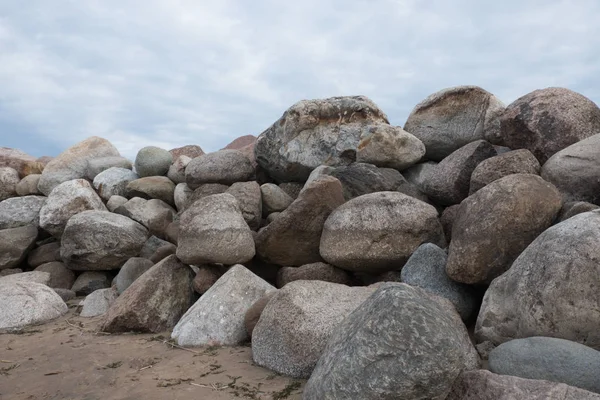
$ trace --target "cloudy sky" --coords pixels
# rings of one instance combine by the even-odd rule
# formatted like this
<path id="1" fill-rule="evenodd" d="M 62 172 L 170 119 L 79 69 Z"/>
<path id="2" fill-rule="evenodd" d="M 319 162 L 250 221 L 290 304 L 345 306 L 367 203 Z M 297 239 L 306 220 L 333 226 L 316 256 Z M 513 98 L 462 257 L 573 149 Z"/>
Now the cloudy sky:
<path id="1" fill-rule="evenodd" d="M 206 152 L 220 149 L 236 137 L 248 134 L 258 135 L 297 100 L 361 94 L 372 98 L 387 114 L 392 124 L 403 125 L 413 106 L 429 94 L 445 87 L 468 84 L 478 85 L 494 93 L 507 104 L 532 90 L 552 86 L 568 87 L 600 103 L 600 0 L 511 0 L 493 2 L 477 0 L 313 0 L 291 1 L 269 0 L 33 0 L 22 1 L 0 1 L 0 146 L 16 147 L 37 156 L 58 154 L 65 148 L 94 134 L 107 138 L 131 159 L 142 146 L 156 145 L 167 149 L 186 144 L 200 144 Z"/>

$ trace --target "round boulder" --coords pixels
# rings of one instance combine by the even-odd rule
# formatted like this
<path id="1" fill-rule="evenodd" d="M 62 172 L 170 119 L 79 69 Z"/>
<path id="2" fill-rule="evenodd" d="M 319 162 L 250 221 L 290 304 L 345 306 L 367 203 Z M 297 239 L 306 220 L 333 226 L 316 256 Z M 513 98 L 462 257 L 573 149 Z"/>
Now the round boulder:
<path id="1" fill-rule="evenodd" d="M 169 151 L 153 146 L 148 146 L 143 148 L 138 152 L 134 163 L 136 172 L 140 177 L 161 176 L 166 175 L 173 160 L 173 156 Z"/>
<path id="2" fill-rule="evenodd" d="M 6 199 L 17 196 L 16 189 L 17 185 L 20 181 L 18 172 L 14 169 L 9 167 L 0 167 L 0 201 L 6 200 Z"/>
<path id="3" fill-rule="evenodd" d="M 255 170 L 249 159 L 240 152 L 236 150 L 223 150 L 212 153 L 206 154 L 196 158 L 189 162 L 185 170 L 185 180 L 190 188 L 195 189 L 203 184 L 210 183 L 218 183 L 228 185 L 238 182 L 244 182 L 252 180 L 255 174 Z"/>

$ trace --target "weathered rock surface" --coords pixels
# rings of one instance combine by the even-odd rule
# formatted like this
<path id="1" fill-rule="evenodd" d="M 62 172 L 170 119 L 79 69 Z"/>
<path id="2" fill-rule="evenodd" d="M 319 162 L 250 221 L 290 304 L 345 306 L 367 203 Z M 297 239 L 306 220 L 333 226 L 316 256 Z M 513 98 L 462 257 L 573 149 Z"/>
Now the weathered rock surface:
<path id="1" fill-rule="evenodd" d="M 593 204 L 585 202 L 575 201 L 577 202 L 568 202 L 564 203 L 562 208 L 557 218 L 559 222 L 561 222 L 573 216 L 586 212 L 592 211 L 600 208 L 600 206 Z"/>
<path id="2" fill-rule="evenodd" d="M 402 176 L 410 183 L 416 186 L 423 192 L 427 178 L 435 168 L 438 163 L 431 161 L 424 162 L 414 165 L 406 170 L 402 171 Z"/>
<path id="3" fill-rule="evenodd" d="M 253 332 L 261 316 L 264 309 L 270 300 L 277 292 L 277 290 L 272 290 L 267 292 L 257 301 L 249 308 L 245 315 L 244 320 L 244 325 L 249 338 L 252 338 Z"/>
<path id="4" fill-rule="evenodd" d="M 18 149 L 9 148 L 5 147 L 0 147 L 0 168 L 9 167 L 17 171 L 21 177 L 28 175 L 27 170 L 29 169 L 29 165 L 36 162 L 36 158 Z"/>
<path id="5" fill-rule="evenodd" d="M 50 277 L 47 285 L 52 288 L 70 289 L 73 287 L 75 280 L 75 274 L 70 270 L 61 262 L 56 261 L 52 261 L 47 263 L 42 264 L 34 270 L 48 273 Z"/>
<path id="6" fill-rule="evenodd" d="M 193 283 L 194 290 L 201 295 L 207 292 L 219 279 L 227 271 L 227 267 L 222 266 L 218 265 L 200 265 L 196 274 Z"/>
<path id="7" fill-rule="evenodd" d="M 520 149 L 500 154 L 482 161 L 474 170 L 471 176 L 469 194 L 472 194 L 490 183 L 508 175 L 521 173 L 538 175 L 540 172 L 540 164 L 532 153 L 528 150 L 524 149 Z"/>
<path id="8" fill-rule="evenodd" d="M 245 221 L 252 230 L 256 230 L 260 227 L 263 210 L 263 203 L 261 197 L 261 189 L 259 184 L 254 181 L 247 182 L 236 182 L 225 191 L 235 197 L 237 201 Z M 196 196 L 192 195 L 192 199 Z"/>
<path id="9" fill-rule="evenodd" d="M 400 171 L 406 169 L 419 161 L 425 154 L 425 145 L 416 137 L 399 127 L 394 127 L 390 125 L 381 124 L 370 127 L 362 133 L 357 147 L 356 158 L 357 162 L 369 163 L 380 167 L 393 168 Z"/>
<path id="10" fill-rule="evenodd" d="M 85 271 L 78 276 L 75 281 L 71 289 L 78 296 L 86 296 L 93 292 L 97 290 L 108 288 L 111 286 L 110 280 L 106 273 L 101 271 Z"/>
<path id="11" fill-rule="evenodd" d="M 94 317 L 105 314 L 113 303 L 117 300 L 118 294 L 116 290 L 111 288 L 97 290 L 86 296 L 83 302 L 80 317 Z"/>
<path id="12" fill-rule="evenodd" d="M 137 179 L 128 183 L 126 189 L 128 196 L 126 197 L 140 197 L 146 199 L 159 199 L 172 206 L 175 206 L 174 199 L 175 184 L 168 178 L 164 176 L 150 176 Z"/>
<path id="13" fill-rule="evenodd" d="M 107 209 L 111 212 L 113 212 L 119 207 L 127 203 L 128 199 L 125 197 L 117 195 L 112 195 L 106 204 Z"/>
<path id="14" fill-rule="evenodd" d="M 22 197 L 18 197 L 10 198 L 0 202 L 0 229 L 6 229 L 15 228 L 28 225 L 39 226 L 39 220 L 40 212 L 46 201 L 46 197 L 40 196 L 26 196 Z"/>
<path id="15" fill-rule="evenodd" d="M 344 270 L 322 262 L 318 262 L 316 263 L 308 264 L 298 267 L 283 267 L 278 271 L 276 284 L 278 288 L 280 288 L 291 282 L 301 280 L 315 280 L 341 284 L 350 286 L 352 282 L 350 274 Z"/>
<path id="16" fill-rule="evenodd" d="M 294 200 L 285 191 L 275 184 L 271 183 L 267 183 L 260 186 L 260 190 L 261 194 L 263 209 L 263 214 L 266 216 L 274 212 L 281 212 L 291 205 Z"/>
<path id="17" fill-rule="evenodd" d="M 202 155 L 205 154 L 201 147 L 197 145 L 187 145 L 182 147 L 176 148 L 169 150 L 174 160 L 183 155 L 184 155 L 193 159 Z"/>
<path id="18" fill-rule="evenodd" d="M 115 168 L 131 170 L 132 168 L 132 163 L 128 159 L 121 157 L 104 157 L 102 158 L 96 158 L 88 160 L 86 176 L 88 180 L 93 181 L 96 177 L 100 173 L 111 168 Z"/>
<path id="19" fill-rule="evenodd" d="M 0 230 L 0 270 L 2 270 L 17 267 L 26 257 L 28 253 L 33 247 L 38 234 L 38 229 L 34 226 L 29 225 L 23 227 Z"/>
<path id="20" fill-rule="evenodd" d="M 94 179 L 93 184 L 94 188 L 96 189 L 99 196 L 105 200 L 109 200 L 113 196 L 120 196 L 124 197 L 128 195 L 127 187 L 130 182 L 137 180 L 140 177 L 134 172 L 129 169 L 113 167 L 100 172 Z"/>
<path id="21" fill-rule="evenodd" d="M 43 264 L 55 261 L 60 261 L 60 242 L 51 242 L 49 243 L 43 244 L 36 248 L 31 251 L 28 255 L 27 263 L 30 267 L 35 268 Z"/>
<path id="22" fill-rule="evenodd" d="M 161 247 L 165 245 L 169 244 L 169 242 L 155 236 L 150 236 L 146 241 L 141 249 L 139 257 L 150 259 L 155 252 Z"/>
<path id="23" fill-rule="evenodd" d="M 42 193 L 38 189 L 39 180 L 40 180 L 42 174 L 33 174 L 25 177 L 16 185 L 15 190 L 17 195 L 19 196 L 38 195 Z"/>
<path id="24" fill-rule="evenodd" d="M 16 189 L 17 186 L 20 181 L 19 175 L 17 171 L 11 168 L 7 167 L 0 167 L 0 201 L 6 200 L 6 199 L 17 196 Z"/>
<path id="25" fill-rule="evenodd" d="M 194 159 L 187 165 L 185 173 L 186 177 L 186 182 L 190 188 L 195 189 L 203 184 L 210 183 L 218 183 L 228 185 L 238 182 L 244 182 L 252 180 L 255 174 L 255 170 L 249 159 L 240 152 L 236 150 L 222 150 L 217 152 L 203 155 Z"/>
<path id="26" fill-rule="evenodd" d="M 18 328 L 30 325 L 43 323 L 59 317 L 68 312 L 68 307 L 58 294 L 46 285 L 30 282 L 11 282 L 5 283 L 0 280 L 0 311 L 0 329 L 5 329 Z"/>
<path id="27" fill-rule="evenodd" d="M 31 271 L 29 272 L 25 272 L 8 275 L 9 276 L 0 277 L 0 282 L 6 283 L 23 282 L 31 282 L 45 285 L 49 287 L 50 278 L 50 274 L 46 272 L 38 271 Z"/>
<path id="28" fill-rule="evenodd" d="M 452 236 L 452 228 L 456 219 L 456 217 L 460 208 L 460 204 L 456 204 L 448 207 L 444 209 L 440 218 L 440 221 L 442 225 L 446 239 L 450 243 Z"/>
<path id="29" fill-rule="evenodd" d="M 166 175 L 173 160 L 173 156 L 169 151 L 153 146 L 148 146 L 139 150 L 136 156 L 135 163 L 134 163 L 137 174 L 141 177 L 145 177 L 162 176 Z"/>
<path id="30" fill-rule="evenodd" d="M 138 197 L 134 197 L 124 204 L 113 211 L 116 213 L 125 216 L 141 224 L 149 230 L 150 234 L 162 237 L 168 225 L 172 222 L 176 215 L 176 211 L 162 200 L 156 199 L 146 200 Z"/>
<path id="31" fill-rule="evenodd" d="M 169 168 L 167 175 L 168 178 L 176 184 L 185 183 L 185 170 L 187 166 L 192 159 L 193 158 L 183 155 L 175 159 L 173 163 Z"/>
<path id="32" fill-rule="evenodd" d="M 137 279 L 144 273 L 150 269 L 155 264 L 147 258 L 137 257 L 133 257 L 126 261 L 115 278 L 115 285 L 117 293 L 121 294 Z"/>

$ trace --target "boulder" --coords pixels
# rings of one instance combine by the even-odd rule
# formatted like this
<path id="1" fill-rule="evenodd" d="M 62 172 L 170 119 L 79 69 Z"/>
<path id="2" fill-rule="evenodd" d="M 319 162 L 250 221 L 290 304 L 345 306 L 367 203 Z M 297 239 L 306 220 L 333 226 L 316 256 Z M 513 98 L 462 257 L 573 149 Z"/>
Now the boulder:
<path id="1" fill-rule="evenodd" d="M 162 176 L 166 175 L 173 160 L 173 156 L 169 151 L 153 146 L 148 146 L 139 150 L 136 156 L 135 163 L 134 163 L 137 174 L 141 177 L 149 177 Z"/>
<path id="2" fill-rule="evenodd" d="M 168 225 L 165 231 L 165 239 L 172 243 L 176 245 L 178 244 L 179 228 L 179 223 L 178 221 L 174 221 Z"/>
<path id="3" fill-rule="evenodd" d="M 276 289 L 241 265 L 235 265 L 228 270 L 186 313 L 174 328 L 171 336 L 181 346 L 224 345 L 240 345 L 249 338 L 244 323 L 244 318 L 249 308 L 267 292 Z"/>
<path id="4" fill-rule="evenodd" d="M 176 184 L 185 183 L 185 170 L 187 166 L 192 159 L 193 158 L 183 155 L 175 159 L 173 163 L 169 168 L 167 175 L 168 178 Z"/>
<path id="5" fill-rule="evenodd" d="M 195 189 L 203 184 L 210 183 L 218 183 L 228 185 L 238 182 L 244 182 L 252 180 L 255 174 L 255 170 L 249 159 L 240 152 L 236 150 L 223 150 L 216 152 L 203 155 L 192 160 L 187 166 L 185 172 L 186 182 L 190 188 Z"/>
<path id="6" fill-rule="evenodd" d="M 35 268 L 43 264 L 47 263 L 61 260 L 60 255 L 60 242 L 51 242 L 49 243 L 43 244 L 36 248 L 31 251 L 28 255 L 27 263 L 30 267 Z"/>
<path id="7" fill-rule="evenodd" d="M 263 203 L 261 197 L 261 187 L 257 182 L 253 181 L 247 182 L 236 182 L 225 191 L 235 197 L 237 201 L 245 221 L 252 230 L 256 231 L 260 227 L 262 212 L 263 214 Z M 196 198 L 193 194 L 191 198 Z"/>
<path id="8" fill-rule="evenodd" d="M 186 184 L 180 184 L 176 185 L 175 198 L 176 207 L 180 213 L 184 211 L 192 204 L 198 200 L 211 195 L 225 193 L 229 188 L 229 186 L 216 183 L 204 184 L 193 190 Z M 247 182 L 239 182 L 246 184 Z M 236 188 L 233 192 L 237 192 Z"/>
<path id="9" fill-rule="evenodd" d="M 50 274 L 46 272 L 38 271 L 31 271 L 29 272 L 25 272 L 8 275 L 9 276 L 0 277 L 0 282 L 6 283 L 23 282 L 32 282 L 41 284 L 49 286 L 50 280 Z"/>
<path id="10" fill-rule="evenodd" d="M 536 175 L 526 174 L 513 174 L 497 180 L 486 186 L 462 202 L 453 226 L 452 237 L 449 248 L 449 256 L 446 270 L 452 280 L 469 284 L 483 284 L 488 283 L 505 272 L 519 255 L 538 235 L 551 226 L 562 205 L 560 194 L 555 187 Z"/>
<path id="11" fill-rule="evenodd" d="M 115 156 L 120 156 L 119 152 L 110 142 L 105 139 L 93 136 L 71 147 L 49 162 L 45 167 L 39 182 L 38 188 L 44 195 L 48 196 L 55 187 L 64 182 L 79 179 L 85 178 L 87 174 L 88 164 L 91 159 Z"/>
<path id="12" fill-rule="evenodd" d="M 126 189 L 129 198 L 136 197 L 140 197 L 146 199 L 156 199 L 161 200 L 170 205 L 175 207 L 174 198 L 175 185 L 169 178 L 162 176 L 150 176 L 137 179 L 128 183 Z"/>
<path id="13" fill-rule="evenodd" d="M 559 151 L 575 143 L 600 132 L 600 108 L 589 99 L 580 94 L 564 88 L 547 88 L 534 91 L 518 99 L 509 105 L 501 117 L 501 136 L 493 143 L 504 145 L 514 149 L 526 148 L 532 152 L 542 165 L 553 155 Z"/>
<path id="14" fill-rule="evenodd" d="M 257 138 L 253 135 L 245 135 L 235 139 L 225 147 L 221 150 L 239 150 L 244 148 L 255 143 Z"/>
<path id="15" fill-rule="evenodd" d="M 120 268 L 125 261 L 132 257 L 138 256 L 144 243 L 148 237 L 148 230 L 140 224 L 124 216 L 104 211 L 84 211 L 72 217 L 67 224 L 61 240 L 61 257 L 69 268 L 73 270 L 108 270 Z"/>
<path id="16" fill-rule="evenodd" d="M 207 292 L 219 279 L 227 270 L 227 267 L 219 265 L 200 265 L 193 281 L 193 286 L 195 291 L 201 295 Z"/>
<path id="17" fill-rule="evenodd" d="M 22 227 L 0 230 L 0 270 L 8 269 L 17 267 L 26 257 L 28 253 L 35 245 L 35 241 L 38 235 L 38 229 L 34 226 L 29 225 Z"/>
<path id="18" fill-rule="evenodd" d="M 431 161 L 421 163 L 417 164 L 407 169 L 402 172 L 402 176 L 410 183 L 414 185 L 422 191 L 424 190 L 426 181 L 427 181 L 428 177 L 435 168 L 438 163 Z"/>
<path id="19" fill-rule="evenodd" d="M 375 291 L 373 288 L 353 287 L 322 281 L 295 281 L 278 290 L 265 307 L 252 333 L 252 355 L 255 363 L 278 373 L 298 378 L 308 378 L 320 357 L 328 341 L 342 321 Z"/>
<path id="20" fill-rule="evenodd" d="M 244 320 L 244 325 L 249 338 L 251 339 L 253 334 L 254 329 L 259 320 L 262 313 L 264 309 L 270 300 L 277 292 L 277 290 L 272 290 L 267 292 L 257 301 L 249 308 L 245 315 Z"/>
<path id="21" fill-rule="evenodd" d="M 19 328 L 30 325 L 41 324 L 64 315 L 68 310 L 67 306 L 60 296 L 47 286 L 42 284 L 31 282 L 9 282 L 5 283 L 0 280 L 0 311 L 0 329 L 10 329 Z"/>
<path id="22" fill-rule="evenodd" d="M 133 331 L 144 332 L 160 332 L 172 328 L 192 304 L 193 297 L 191 268 L 180 262 L 175 256 L 170 256 L 154 266 L 132 283 L 115 301 L 106 314 L 101 327 L 101 331 L 113 333 Z"/>
<path id="23" fill-rule="evenodd" d="M 20 181 L 20 179 L 17 171 L 11 168 L 7 167 L 0 167 L 0 201 L 6 200 L 6 199 L 17 196 L 16 189 L 17 186 Z"/>
<path id="24" fill-rule="evenodd" d="M 154 265 L 154 263 L 146 258 L 137 257 L 133 257 L 128 260 L 125 263 L 121 268 L 115 278 L 115 285 L 117 294 L 121 294 L 137 279 Z"/>
<path id="25" fill-rule="evenodd" d="M 169 244 L 170 242 L 159 238 L 155 236 L 150 236 L 146 241 L 141 249 L 139 257 L 150 259 L 160 247 L 164 246 Z"/>
<path id="26" fill-rule="evenodd" d="M 172 154 L 173 160 L 174 160 L 183 155 L 193 159 L 202 155 L 205 154 L 201 147 L 197 145 L 188 145 L 181 147 L 175 148 L 168 151 Z"/>
<path id="27" fill-rule="evenodd" d="M 100 173 L 111 168 L 115 168 L 131 170 L 132 168 L 132 163 L 128 159 L 121 157 L 115 157 L 114 156 L 110 157 L 96 158 L 88 160 L 86 178 L 92 182 L 96 177 Z"/>
<path id="28" fill-rule="evenodd" d="M 86 296 L 95 291 L 101 289 L 109 288 L 111 286 L 111 282 L 108 276 L 105 272 L 101 271 L 87 271 L 80 274 L 75 281 L 71 289 L 78 296 Z"/>
<path id="29" fill-rule="evenodd" d="M 285 191 L 275 184 L 271 183 L 266 183 L 262 185 L 261 184 L 260 189 L 263 207 L 263 212 L 264 216 L 268 216 L 270 214 L 274 212 L 281 212 L 291 205 L 294 200 L 288 195 Z"/>
<path id="30" fill-rule="evenodd" d="M 174 192 L 174 201 L 176 209 L 180 212 L 183 212 L 191 203 L 191 197 L 194 192 L 186 183 L 180 183 L 176 185 Z"/>
<path id="31" fill-rule="evenodd" d="M 113 303 L 117 300 L 118 294 L 114 288 L 98 289 L 86 296 L 82 304 L 82 309 L 80 315 L 82 317 L 94 317 L 105 314 Z"/>
<path id="32" fill-rule="evenodd" d="M 28 225 L 39 226 L 40 211 L 46 202 L 46 197 L 40 196 L 25 196 L 23 197 L 18 197 L 10 198 L 0 202 L 0 229 L 6 229 L 15 228 Z"/>
<path id="33" fill-rule="evenodd" d="M 47 285 L 52 288 L 68 289 L 72 288 L 75 282 L 75 274 L 70 270 L 61 262 L 54 261 L 42 264 L 34 270 L 44 272 L 49 274 L 49 281 Z"/>
<path id="34" fill-rule="evenodd" d="M 52 289 L 56 294 L 60 296 L 60 297 L 64 302 L 68 302 L 68 301 L 73 299 L 76 297 L 76 293 L 69 289 L 53 288 Z"/>
<path id="35" fill-rule="evenodd" d="M 162 237 L 168 225 L 172 222 L 176 215 L 176 211 L 162 200 L 156 199 L 146 200 L 138 197 L 134 197 L 124 204 L 114 210 L 114 213 L 123 215 L 141 224 L 149 230 L 150 234 Z"/>
<path id="36" fill-rule="evenodd" d="M 304 184 L 296 182 L 283 182 L 285 183 L 280 183 L 278 186 L 283 190 L 291 197 L 295 200 L 299 195 L 304 185 Z"/>
<path id="37" fill-rule="evenodd" d="M 474 170 L 471 176 L 470 183 L 469 196 L 490 183 L 508 175 L 521 173 L 539 175 L 540 171 L 540 164 L 533 154 L 528 149 L 521 149 L 500 154 L 482 161 Z"/>
<path id="38" fill-rule="evenodd" d="M 283 267 L 278 271 L 277 278 L 277 287 L 280 288 L 291 282 L 301 280 L 315 280 L 341 284 L 350 286 L 352 283 L 351 275 L 346 271 L 328 264 L 321 262 L 316 263 L 308 264 L 298 267 Z"/>
<path id="39" fill-rule="evenodd" d="M 108 200 L 113 196 L 120 196 L 124 197 L 128 195 L 127 187 L 130 182 L 137 180 L 140 177 L 134 172 L 129 169 L 113 167 L 105 170 L 96 175 L 93 181 L 93 185 L 101 199 Z"/>
<path id="40" fill-rule="evenodd" d="M 456 217 L 460 208 L 460 204 L 456 204 L 448 207 L 444 209 L 440 218 L 440 221 L 442 225 L 446 239 L 450 243 L 452 236 L 452 228 L 456 219 Z"/>
<path id="41" fill-rule="evenodd" d="M 169 243 L 167 244 L 162 246 L 157 249 L 149 259 L 151 261 L 154 263 L 157 263 L 161 261 L 168 256 L 176 254 L 177 247 L 173 244 Z"/>
<path id="42" fill-rule="evenodd" d="M 41 228 L 55 237 L 60 238 L 70 218 L 77 214 L 88 210 L 107 211 L 102 199 L 96 193 L 88 181 L 81 179 L 77 179 L 61 183 L 53 189 L 40 211 L 39 223 Z"/>
<path id="43" fill-rule="evenodd" d="M 38 185 L 42 174 L 33 174 L 27 176 L 20 180 L 15 189 L 17 195 L 19 196 L 38 195 L 42 193 L 38 189 Z"/>
<path id="44" fill-rule="evenodd" d="M 246 262 L 252 259 L 255 254 L 254 242 L 250 228 L 244 219 L 237 201 L 231 194 L 225 193 L 205 197 L 195 202 L 181 215 L 178 242 L 177 257 L 183 262 L 189 264 L 203 264 L 218 263 L 229 265 Z"/>
<path id="45" fill-rule="evenodd" d="M 117 195 L 112 195 L 106 204 L 107 209 L 111 212 L 113 212 L 119 207 L 127 203 L 128 199 L 125 197 Z"/>
<path id="46" fill-rule="evenodd" d="M 430 160 L 440 161 L 455 151 L 469 143 L 479 140 L 499 137 L 500 129 L 499 118 L 505 108 L 504 104 L 492 94 L 477 86 L 460 86 L 444 89 L 431 95 L 414 107 L 403 128 L 422 141 L 426 148 L 425 157 Z"/>
<path id="47" fill-rule="evenodd" d="M 431 242 L 444 248 L 446 242 L 436 209 L 428 204 L 398 192 L 378 192 L 357 197 L 345 203 L 333 211 L 325 223 L 320 245 L 320 254 L 328 263 L 349 271 L 376 273 L 400 269 L 414 251 L 423 243 Z"/>
<path id="48" fill-rule="evenodd" d="M 600 206 L 593 204 L 585 202 L 576 201 L 574 202 L 565 202 L 557 218 L 559 222 L 561 222 L 573 216 L 586 212 L 595 210 L 600 208 Z"/>
<path id="49" fill-rule="evenodd" d="M 321 235 L 325 221 L 334 210 L 344 203 L 341 184 L 336 178 L 324 176 L 308 184 L 293 203 L 265 228 L 260 230 L 256 239 L 256 249 L 259 256 L 265 261 L 275 264 L 289 266 L 299 266 L 310 263 L 322 261 L 319 251 Z"/>
<path id="50" fill-rule="evenodd" d="M 600 282 L 597 277 L 600 272 L 600 248 L 597 244 L 600 240 L 600 212 L 593 211 L 574 216 L 546 230 L 533 241 L 514 262 L 508 271 L 493 281 L 485 294 L 475 329 L 476 338 L 478 343 L 489 341 L 497 345 L 512 339 L 536 336 L 556 337 L 581 343 L 600 351 L 600 314 L 597 309 L 600 302 Z"/>
<path id="51" fill-rule="evenodd" d="M 418 162 L 425 154 L 425 145 L 416 137 L 399 127 L 394 127 L 390 125 L 382 124 L 370 127 L 361 134 L 356 153 L 356 161 L 375 165 L 379 167 L 384 167 L 391 168 L 402 171 Z"/>
<path id="52" fill-rule="evenodd" d="M 15 170 L 19 173 L 20 177 L 25 177 L 28 173 L 31 165 L 36 162 L 36 158 L 18 149 L 9 148 L 5 147 L 0 147 L 0 168 L 7 167 L 11 168 Z"/>
<path id="53" fill-rule="evenodd" d="M 492 350 L 489 355 L 489 368 L 492 373 L 515 376 L 523 378 L 544 380 L 562 383 L 600 394 L 600 382 L 597 377 L 600 370 L 600 352 L 584 345 L 562 339 L 547 337 L 530 337 L 528 338 L 512 340 L 504 343 Z"/>

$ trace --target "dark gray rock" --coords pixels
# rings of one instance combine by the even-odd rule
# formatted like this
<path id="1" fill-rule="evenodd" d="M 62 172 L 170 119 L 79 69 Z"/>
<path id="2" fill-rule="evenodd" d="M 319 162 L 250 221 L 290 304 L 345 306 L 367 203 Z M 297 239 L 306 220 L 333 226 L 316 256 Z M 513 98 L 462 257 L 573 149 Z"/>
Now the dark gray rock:
<path id="1" fill-rule="evenodd" d="M 60 297 L 65 303 L 75 298 L 76 297 L 76 293 L 69 289 L 56 288 L 52 288 L 55 292 L 55 293 L 59 295 Z"/>
<path id="2" fill-rule="evenodd" d="M 540 171 L 540 164 L 532 153 L 529 150 L 521 149 L 504 153 L 500 155 L 489 158 L 483 161 L 476 167 L 471 176 L 469 193 L 470 195 L 492 182 L 508 175 L 521 173 L 538 175 Z"/>
<path id="3" fill-rule="evenodd" d="M 227 271 L 227 267 L 219 265 L 200 265 L 193 281 L 193 286 L 195 291 L 201 295 L 207 292 L 219 279 Z"/>
<path id="4" fill-rule="evenodd" d="M 39 226 L 39 220 L 40 212 L 46 201 L 46 197 L 40 196 L 26 196 L 24 197 L 18 197 L 10 198 L 0 202 L 0 229 L 7 229 L 30 225 Z"/>
<path id="5" fill-rule="evenodd" d="M 75 276 L 74 272 L 70 270 L 61 262 L 53 261 L 42 264 L 35 269 L 35 271 L 39 271 L 49 273 L 50 279 L 47 285 L 52 288 L 68 289 L 72 288 L 75 282 Z"/>
<path id="6" fill-rule="evenodd" d="M 261 192 L 260 185 L 254 181 L 247 182 L 236 182 L 228 188 L 226 192 L 234 196 L 237 201 L 245 221 L 252 230 L 257 230 L 260 226 L 263 209 L 263 203 L 261 197 Z M 196 196 L 192 195 L 192 199 Z"/>
<path id="7" fill-rule="evenodd" d="M 186 182 L 190 188 L 195 189 L 203 184 L 210 183 L 218 183 L 228 185 L 238 182 L 244 182 L 253 180 L 255 173 L 255 169 L 250 160 L 244 154 L 237 150 L 222 150 L 217 152 L 203 155 L 194 159 L 187 165 L 185 173 L 186 178 Z"/>
<path id="8" fill-rule="evenodd" d="M 29 253 L 27 263 L 31 268 L 35 268 L 43 264 L 47 263 L 61 260 L 60 255 L 60 242 L 51 242 L 49 243 L 43 244 L 38 247 L 34 249 Z"/>
<path id="9" fill-rule="evenodd" d="M 594 204 L 578 201 L 573 202 L 565 202 L 557 218 L 559 222 L 561 222 L 576 215 L 586 212 L 595 210 L 600 208 L 600 206 Z"/>
<path id="10" fill-rule="evenodd" d="M 452 229 L 460 208 L 460 204 L 456 204 L 448 207 L 444 209 L 440 218 L 440 221 L 442 225 L 446 239 L 450 243 L 452 236 Z"/>
<path id="11" fill-rule="evenodd" d="M 304 185 L 302 183 L 294 182 L 284 182 L 286 183 L 281 183 L 280 182 L 279 187 L 283 190 L 291 197 L 295 200 L 298 196 Z"/>
<path id="12" fill-rule="evenodd" d="M 71 289 L 78 296 L 86 296 L 91 293 L 97 290 L 102 289 L 109 288 L 111 284 L 110 280 L 106 272 L 100 271 L 87 271 L 80 274 L 76 279 Z"/>
<path id="13" fill-rule="evenodd" d="M 162 176 L 166 175 L 173 160 L 173 156 L 169 151 L 153 146 L 147 146 L 138 151 L 135 161 L 135 170 L 140 177 Z"/>
<path id="14" fill-rule="evenodd" d="M 144 273 L 150 269 L 154 264 L 153 262 L 145 258 L 137 257 L 133 257 L 126 261 L 115 278 L 115 285 L 118 294 L 122 294 L 130 285 Z"/>
<path id="15" fill-rule="evenodd" d="M 150 259 L 160 247 L 170 244 L 170 242 L 159 238 L 155 236 L 150 236 L 145 242 L 140 252 L 139 257 Z"/>
<path id="16" fill-rule="evenodd" d="M 8 269 L 16 267 L 24 260 L 29 252 L 35 245 L 35 241 L 38 235 L 38 229 L 34 226 L 29 225 L 23 227 L 0 230 L 0 270 Z"/>

